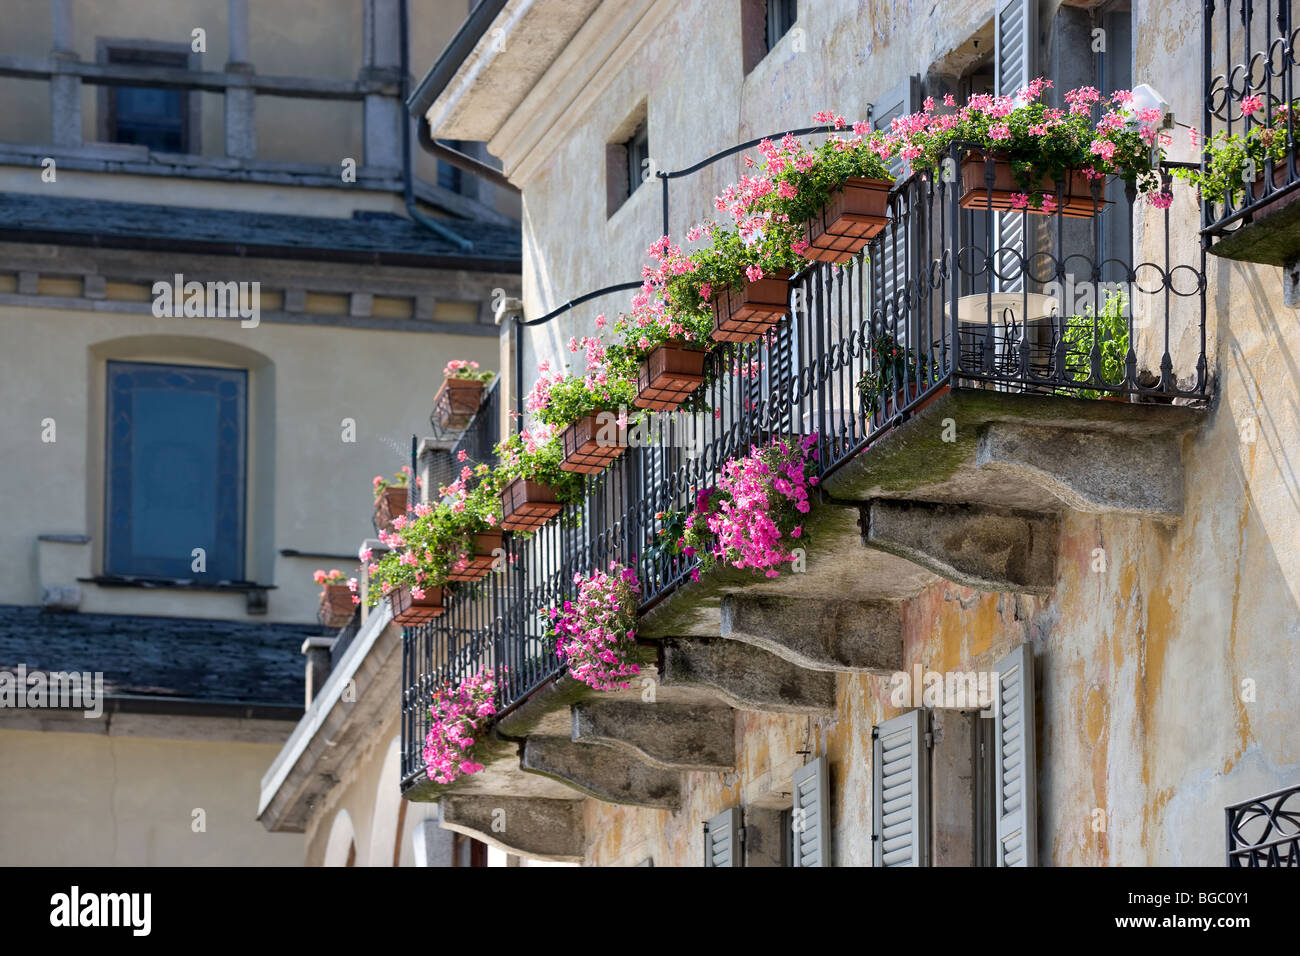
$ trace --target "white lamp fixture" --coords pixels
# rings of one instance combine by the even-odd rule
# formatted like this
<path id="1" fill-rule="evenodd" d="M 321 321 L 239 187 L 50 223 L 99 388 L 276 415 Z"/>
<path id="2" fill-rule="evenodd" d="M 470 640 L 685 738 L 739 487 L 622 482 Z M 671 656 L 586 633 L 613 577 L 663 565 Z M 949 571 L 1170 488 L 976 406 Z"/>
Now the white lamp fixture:
<path id="1" fill-rule="evenodd" d="M 1174 115 L 1167 100 L 1155 89 L 1148 84 L 1142 83 L 1131 90 L 1133 97 L 1128 112 L 1134 118 L 1140 110 L 1151 109 L 1159 109 L 1163 115 L 1158 128 L 1164 130 L 1173 130 L 1175 123 Z"/>

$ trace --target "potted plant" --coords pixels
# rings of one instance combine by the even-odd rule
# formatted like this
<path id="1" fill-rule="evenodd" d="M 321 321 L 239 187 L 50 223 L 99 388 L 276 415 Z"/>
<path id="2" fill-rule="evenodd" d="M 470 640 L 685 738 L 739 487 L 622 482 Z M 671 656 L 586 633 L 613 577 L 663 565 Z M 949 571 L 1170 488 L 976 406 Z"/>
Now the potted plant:
<path id="1" fill-rule="evenodd" d="M 765 158 L 764 169 L 768 180 L 763 194 L 752 204 L 754 209 L 771 213 L 776 219 L 802 225 L 800 248 L 805 259 L 840 264 L 863 249 L 889 222 L 888 199 L 894 180 L 887 162 L 895 146 L 882 132 L 871 131 L 867 124 L 856 123 L 849 138 L 833 132 L 822 145 L 810 150 L 794 136 L 786 135 L 778 144 L 764 140 L 758 148 Z M 825 112 L 816 115 L 815 120 L 842 129 L 847 125 L 843 117 Z"/>
<path id="2" fill-rule="evenodd" d="M 581 377 L 543 370 L 527 403 L 527 408 L 545 425 L 559 429 L 559 439 L 562 455 L 560 469 L 583 474 L 598 474 L 627 448 L 627 407 L 634 397 L 637 384 L 626 375 L 625 368 L 608 365 L 605 345 L 597 338 L 588 337 L 580 343 L 575 339 L 570 344 L 571 351 L 585 349 L 587 357 L 587 373 Z"/>
<path id="3" fill-rule="evenodd" d="M 666 529 L 682 528 L 676 550 L 688 557 L 698 557 L 701 571 L 707 572 L 720 565 L 760 572 L 769 578 L 778 576 L 782 566 L 796 561 L 796 543 L 802 536 L 803 517 L 810 509 L 810 490 L 818 484 L 816 434 L 797 438 L 774 438 L 765 444 L 752 446 L 748 454 L 725 462 L 717 486 L 699 491 L 694 509 L 683 519 L 667 514 L 664 519 Z"/>
<path id="4" fill-rule="evenodd" d="M 1296 143 L 1288 140 L 1288 126 L 1296 122 L 1288 104 L 1280 104 L 1273 110 L 1272 119 L 1253 124 L 1243 133 L 1217 132 L 1207 140 L 1202 140 L 1196 131 L 1192 130 L 1192 146 L 1203 149 L 1204 159 L 1201 169 L 1175 168 L 1171 173 L 1198 188 L 1203 201 L 1218 204 L 1240 205 L 1248 188 L 1251 201 L 1264 196 L 1267 167 L 1272 162 L 1272 181 L 1275 189 L 1286 183 L 1296 156 Z M 1249 96 L 1243 99 L 1241 108 L 1244 116 L 1252 116 L 1264 109 L 1261 96 Z M 1259 214 L 1265 214 L 1290 204 L 1300 193 L 1293 192 L 1273 198 Z"/>
<path id="5" fill-rule="evenodd" d="M 377 532 L 392 530 L 393 521 L 397 516 L 406 514 L 408 509 L 408 487 L 410 478 L 411 466 L 403 466 L 399 473 L 390 480 L 377 475 L 372 482 L 374 494 L 374 524 Z"/>
<path id="6" fill-rule="evenodd" d="M 582 500 L 583 482 L 581 475 L 560 469 L 562 455 L 559 443 L 550 428 L 543 426 L 530 432 L 526 429 L 499 442 L 495 449 L 499 464 L 492 474 L 492 487 L 498 490 L 502 511 L 501 528 L 515 532 L 532 532 L 540 528 L 561 511 L 564 505 Z"/>
<path id="7" fill-rule="evenodd" d="M 570 676 L 597 690 L 616 690 L 630 687 L 628 679 L 639 674 L 641 670 L 635 661 L 637 609 L 641 588 L 635 571 L 612 561 L 607 572 L 597 571 L 585 576 L 576 573 L 573 580 L 578 592 L 574 598 L 541 612 L 551 621 L 550 638 L 555 641 L 556 656 L 567 665 Z"/>
<path id="8" fill-rule="evenodd" d="M 960 204 L 967 209 L 1023 210 L 1033 213 L 1091 217 L 1104 205 L 1104 177 L 1113 173 L 1160 205 L 1168 203 L 1158 172 L 1152 165 L 1152 151 L 1159 155 L 1159 110 L 1132 110 L 1132 93 L 1122 90 L 1106 98 L 1089 86 L 1065 92 L 1066 109 L 1045 106 L 1039 99 L 1052 83 L 1040 77 L 1011 97 L 976 94 L 960 109 L 950 95 L 944 103 L 955 112 L 938 112 L 932 99 L 927 99 L 923 111 L 898 119 L 891 135 L 897 155 L 910 161 L 913 169 L 939 174 L 956 149 L 960 164 Z M 990 187 L 986 162 L 992 165 L 993 180 Z M 1095 107 L 1102 113 L 1100 120 L 1092 120 Z"/>
<path id="9" fill-rule="evenodd" d="M 462 776 L 481 772 L 485 767 L 475 758 L 484 727 L 496 713 L 496 690 L 497 672 L 490 666 L 456 684 L 446 682 L 433 692 L 430 708 L 431 723 L 424 744 L 423 755 L 429 780 L 438 784 L 450 784 Z"/>
<path id="10" fill-rule="evenodd" d="M 1064 378 L 1079 383 L 1122 385 L 1126 379 L 1126 366 L 1130 343 L 1128 317 L 1128 297 L 1123 291 L 1109 293 L 1099 311 L 1089 307 L 1084 314 L 1068 317 L 1062 337 L 1065 345 Z M 1102 389 L 1073 387 L 1058 389 L 1058 394 L 1077 398 L 1128 401 L 1128 396 Z M 1092 354 L 1095 348 L 1098 353 L 1101 383 L 1094 382 L 1092 372 Z"/>
<path id="11" fill-rule="evenodd" d="M 479 362 L 457 359 L 449 362 L 443 370 L 444 379 L 435 396 L 435 417 L 441 428 L 463 429 L 478 411 L 485 386 L 496 376 L 493 371 L 480 371 Z"/>
<path id="12" fill-rule="evenodd" d="M 665 237 L 649 248 L 648 255 L 660 262 L 658 267 L 649 271 L 648 279 L 673 315 L 684 318 L 695 315 L 708 315 L 713 323 L 711 338 L 719 342 L 754 342 L 763 336 L 788 311 L 789 278 L 807 263 L 795 249 L 801 248 L 800 227 L 763 212 L 755 212 L 730 229 L 711 224 L 693 228 L 687 237 L 690 242 L 706 236 L 711 242 L 688 255 Z"/>
<path id="13" fill-rule="evenodd" d="M 909 401 L 917 397 L 937 379 L 939 371 L 937 362 L 928 362 L 916 351 L 899 343 L 891 331 L 886 330 L 875 334 L 869 339 L 869 364 L 856 384 L 862 400 L 864 415 L 870 416 L 877 425 L 883 424 L 887 396 L 893 396 L 895 413 Z"/>
<path id="14" fill-rule="evenodd" d="M 679 317 L 668 312 L 662 300 L 653 297 L 651 291 L 644 288 L 634 301 L 632 313 L 620 316 L 615 326 L 615 333 L 622 339 L 607 349 L 607 365 L 618 369 L 624 377 L 635 377 L 636 391 L 632 401 L 636 407 L 656 411 L 672 411 L 681 406 L 705 382 L 705 362 L 711 343 L 709 336 L 712 329 L 711 318 L 700 313 Z"/>
<path id="15" fill-rule="evenodd" d="M 335 569 L 328 571 L 317 569 L 313 575 L 314 581 L 322 587 L 317 618 L 324 627 L 342 627 L 349 622 L 354 612 L 354 605 L 359 602 L 353 591 L 355 584 L 351 586 L 342 571 Z"/>
<path id="16" fill-rule="evenodd" d="M 447 573 L 448 580 L 455 582 L 474 582 L 484 577 L 496 568 L 503 551 L 503 535 L 501 527 L 501 505 L 499 492 L 486 465 L 480 464 L 474 469 L 464 467 L 459 478 L 445 490 L 444 501 L 435 510 L 435 517 L 445 514 L 446 541 L 453 558 Z M 471 477 L 478 478 L 472 486 L 467 485 Z"/>

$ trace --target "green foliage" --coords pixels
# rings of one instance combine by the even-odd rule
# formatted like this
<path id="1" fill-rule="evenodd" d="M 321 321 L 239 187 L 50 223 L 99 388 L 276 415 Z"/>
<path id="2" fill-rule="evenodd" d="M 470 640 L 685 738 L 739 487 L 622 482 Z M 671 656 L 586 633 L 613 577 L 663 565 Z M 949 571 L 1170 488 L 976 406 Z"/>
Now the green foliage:
<path id="1" fill-rule="evenodd" d="M 1108 294 L 1100 312 L 1088 307 L 1085 315 L 1074 315 L 1068 319 L 1063 335 L 1067 348 L 1065 364 L 1066 377 L 1078 381 L 1088 381 L 1091 377 L 1093 347 L 1099 348 L 1102 381 L 1113 384 L 1122 383 L 1125 377 L 1125 366 L 1130 343 L 1130 338 L 1127 318 L 1128 296 L 1122 291 Z M 1110 393 L 1092 389 L 1069 388 L 1058 390 L 1058 394 L 1085 399 L 1098 399 Z"/>
<path id="2" fill-rule="evenodd" d="M 884 398 L 901 390 L 910 385 L 924 389 L 939 373 L 938 362 L 927 362 L 920 354 L 898 343 L 892 332 L 886 330 L 876 334 L 869 340 L 870 358 L 868 367 L 856 383 L 868 414 L 874 414 L 882 407 Z"/>
<path id="3" fill-rule="evenodd" d="M 847 179 L 864 178 L 892 181 L 893 177 L 885 158 L 893 148 L 882 133 L 874 132 L 849 140 L 832 137 L 815 149 L 806 152 L 807 159 L 801 162 L 782 156 L 783 168 L 771 176 L 773 189 L 755 203 L 756 210 L 769 212 L 777 219 L 800 224 L 817 217 Z M 795 156 L 806 155 L 801 148 Z"/>
<path id="4" fill-rule="evenodd" d="M 585 488 L 583 475 L 563 470 L 559 467 L 563 452 L 556 436 L 537 441 L 527 431 L 507 437 L 497 444 L 495 451 L 500 463 L 492 472 L 490 481 L 497 494 L 511 482 L 520 478 L 536 481 L 550 487 L 562 504 L 571 504 L 581 501 Z"/>
<path id="5" fill-rule="evenodd" d="M 1175 168 L 1172 174 L 1198 188 L 1204 201 L 1221 204 L 1229 201 L 1238 206 L 1245 190 L 1264 176 L 1269 161 L 1280 164 L 1294 151 L 1287 146 L 1287 118 L 1290 112 L 1286 106 L 1279 106 L 1271 123 L 1252 126 L 1245 134 L 1229 134 L 1221 130 L 1204 143 L 1205 160 L 1201 169 Z"/>

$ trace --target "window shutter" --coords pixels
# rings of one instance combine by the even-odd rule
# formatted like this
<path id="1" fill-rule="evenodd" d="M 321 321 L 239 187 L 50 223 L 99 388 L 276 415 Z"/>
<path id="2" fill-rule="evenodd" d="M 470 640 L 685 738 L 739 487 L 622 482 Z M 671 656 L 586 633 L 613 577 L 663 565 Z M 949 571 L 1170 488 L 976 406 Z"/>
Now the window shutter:
<path id="1" fill-rule="evenodd" d="M 994 93 L 999 96 L 1011 96 L 1036 77 L 1037 26 L 1037 0 L 999 0 L 995 18 L 995 64 Z M 995 249 L 1015 250 L 1025 256 L 1026 237 L 1025 230 L 1026 213 L 995 213 Z M 1006 279 L 997 279 L 997 292 L 1021 292 L 1024 286 L 1023 274 L 1016 274 Z M 1003 271 L 1011 271 L 1016 263 L 1008 257 L 1000 256 L 996 266 Z"/>
<path id="2" fill-rule="evenodd" d="M 870 309 L 880 309 L 887 328 L 893 331 L 896 324 L 899 335 L 905 339 L 907 325 L 904 307 L 900 307 L 895 318 L 886 304 L 892 302 L 905 285 L 911 264 L 911 275 L 917 275 L 918 255 L 900 224 L 891 224 L 869 248 L 868 254 L 873 260 L 869 265 L 868 276 L 874 291 L 870 298 Z M 921 107 L 919 75 L 906 77 L 872 104 L 872 125 L 874 129 L 888 131 L 894 119 L 918 111 Z M 906 161 L 896 157 L 889 162 L 890 173 L 896 179 L 901 179 Z"/>
<path id="3" fill-rule="evenodd" d="M 996 818 L 997 866 L 1036 866 L 1036 765 L 1034 711 L 1035 703 L 1032 647 L 1025 643 L 997 663 L 997 694 L 995 716 L 995 760 L 994 801 Z"/>
<path id="4" fill-rule="evenodd" d="M 926 711 L 917 708 L 873 728 L 873 866 L 921 866 L 929 864 L 929 832 L 928 803 L 929 795 L 928 754 L 926 750 Z"/>
<path id="5" fill-rule="evenodd" d="M 828 763 L 825 757 L 820 757 L 795 771 L 793 776 L 794 810 L 792 817 L 793 843 L 792 865 L 796 867 L 827 867 L 831 866 L 830 841 Z"/>
<path id="6" fill-rule="evenodd" d="M 733 807 L 710 819 L 705 825 L 705 867 L 737 867 L 742 865 L 741 860 L 740 833 L 741 827 L 739 807 Z"/>

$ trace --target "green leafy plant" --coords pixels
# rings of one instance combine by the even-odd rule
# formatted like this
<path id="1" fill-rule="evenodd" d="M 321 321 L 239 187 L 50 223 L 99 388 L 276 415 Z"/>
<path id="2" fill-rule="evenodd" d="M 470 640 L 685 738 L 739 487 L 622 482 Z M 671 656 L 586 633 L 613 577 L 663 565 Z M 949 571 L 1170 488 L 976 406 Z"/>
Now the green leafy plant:
<path id="1" fill-rule="evenodd" d="M 481 484 L 489 485 L 497 494 L 514 480 L 521 479 L 536 481 L 549 487 L 561 504 L 574 504 L 582 499 L 585 487 L 582 475 L 562 470 L 559 466 L 563 456 L 558 440 L 549 428 L 544 427 L 534 433 L 526 429 L 504 439 L 494 447 L 500 464 L 491 473 L 490 478 Z"/>
<path id="2" fill-rule="evenodd" d="M 845 138 L 833 133 L 822 145 L 810 150 L 796 137 L 788 135 L 778 143 L 764 141 L 759 148 L 765 159 L 764 168 L 770 189 L 754 201 L 750 207 L 754 211 L 771 213 L 777 220 L 799 224 L 817 217 L 843 184 L 852 177 L 892 181 L 894 177 L 887 162 L 896 147 L 882 132 L 869 130 L 865 124 L 855 124 L 853 137 Z M 819 114 L 820 119 L 843 125 L 843 118 Z M 743 208 L 734 211 L 742 216 L 746 213 Z"/>
<path id="3" fill-rule="evenodd" d="M 1125 378 L 1125 367 L 1130 344 L 1130 337 L 1127 317 L 1128 297 L 1123 291 L 1108 294 L 1100 310 L 1089 307 L 1084 315 L 1075 315 L 1068 318 L 1062 337 L 1066 345 L 1065 376 L 1076 381 L 1088 381 L 1091 377 L 1093 348 L 1098 347 L 1102 381 L 1113 384 L 1121 384 Z M 1058 394 L 1085 399 L 1097 399 L 1111 393 L 1093 389 L 1079 388 L 1058 389 Z"/>
<path id="4" fill-rule="evenodd" d="M 386 479 L 382 476 L 375 476 L 372 482 L 374 497 L 377 501 L 388 488 L 408 488 L 411 471 L 410 466 L 404 466 L 392 479 Z"/>
<path id="5" fill-rule="evenodd" d="M 930 361 L 918 352 L 899 343 L 891 331 L 885 330 L 872 336 L 869 342 L 869 364 L 856 384 L 867 414 L 874 415 L 883 407 L 885 397 L 909 387 L 922 390 L 938 377 L 939 371 L 938 363 Z"/>
<path id="6" fill-rule="evenodd" d="M 1271 121 L 1251 126 L 1246 132 L 1229 134 L 1221 130 L 1202 142 L 1194 130 L 1192 136 L 1193 146 L 1202 146 L 1205 156 L 1202 169 L 1177 168 L 1172 171 L 1174 176 L 1187 181 L 1198 189 L 1204 201 L 1215 203 L 1231 202 L 1236 205 L 1247 188 L 1264 176 L 1269 160 L 1276 164 L 1285 161 L 1294 149 L 1294 144 L 1288 142 L 1288 119 L 1293 113 L 1284 103 L 1276 108 Z M 1247 115 L 1252 115 L 1263 107 L 1258 97 L 1246 97 L 1245 107 L 1251 107 Z"/>

